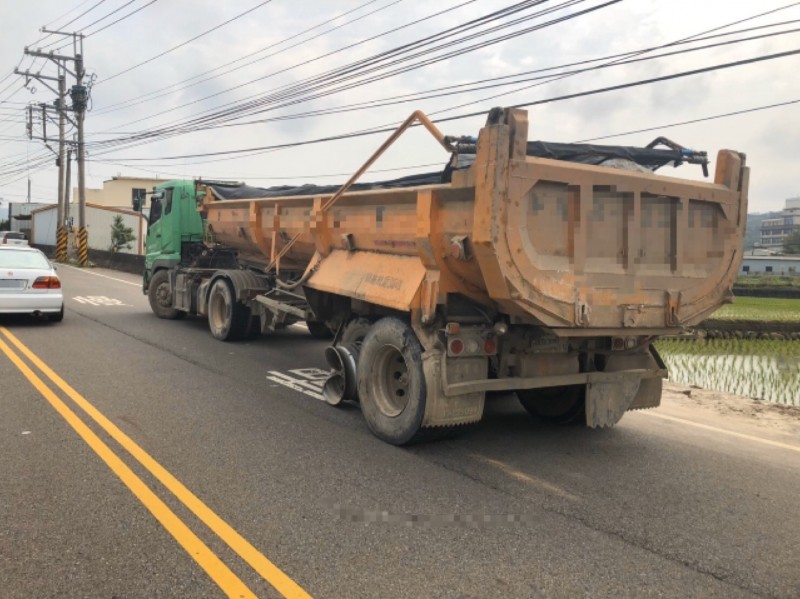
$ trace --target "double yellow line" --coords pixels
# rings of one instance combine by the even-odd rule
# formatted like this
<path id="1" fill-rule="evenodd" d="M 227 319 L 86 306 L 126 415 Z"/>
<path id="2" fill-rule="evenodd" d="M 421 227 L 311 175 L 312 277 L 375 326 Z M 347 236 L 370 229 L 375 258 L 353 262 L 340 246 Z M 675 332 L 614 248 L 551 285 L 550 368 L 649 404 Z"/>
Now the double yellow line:
<path id="1" fill-rule="evenodd" d="M 220 588 L 229 597 L 255 599 L 255 594 L 125 463 L 66 403 L 59 398 L 1 337 L 0 349 L 37 390 L 119 478 Z M 137 444 L 51 369 L 4 327 L 0 327 L 0 333 L 47 378 L 79 407 L 103 430 L 122 447 L 261 576 L 285 598 L 311 598 L 307 593 L 197 497 Z"/>

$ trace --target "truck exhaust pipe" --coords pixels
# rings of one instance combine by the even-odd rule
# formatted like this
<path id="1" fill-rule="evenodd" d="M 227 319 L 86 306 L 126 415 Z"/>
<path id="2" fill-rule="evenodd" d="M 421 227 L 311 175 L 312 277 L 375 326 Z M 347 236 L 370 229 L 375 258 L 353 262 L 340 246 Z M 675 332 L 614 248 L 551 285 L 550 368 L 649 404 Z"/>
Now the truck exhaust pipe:
<path id="1" fill-rule="evenodd" d="M 332 370 L 323 387 L 322 392 L 324 400 L 329 404 L 335 406 L 345 400 L 358 401 L 357 376 L 357 368 L 360 346 L 356 344 L 345 344 L 336 346 L 329 346 L 325 352 L 326 361 Z"/>

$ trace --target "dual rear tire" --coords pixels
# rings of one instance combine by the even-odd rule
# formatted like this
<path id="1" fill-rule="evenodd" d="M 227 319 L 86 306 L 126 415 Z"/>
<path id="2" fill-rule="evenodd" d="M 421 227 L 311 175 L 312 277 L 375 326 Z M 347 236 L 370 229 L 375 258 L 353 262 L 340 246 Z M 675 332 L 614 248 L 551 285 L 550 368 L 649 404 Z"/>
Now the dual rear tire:
<path id="1" fill-rule="evenodd" d="M 520 390 L 516 392 L 519 400 L 525 410 L 530 414 L 544 421 L 555 424 L 572 424 L 585 423 L 585 403 L 586 385 L 571 385 L 558 387 Z"/>
<path id="2" fill-rule="evenodd" d="M 208 299 L 208 322 L 210 331 L 213 337 L 222 341 L 236 341 L 246 337 L 252 338 L 255 324 L 252 322 L 250 308 L 237 301 L 232 285 L 227 279 L 219 278 L 211 286 Z"/>
<path id="3" fill-rule="evenodd" d="M 390 317 L 379 320 L 366 331 L 361 344 L 358 366 L 358 391 L 361 409 L 369 428 L 378 438 L 395 445 L 404 445 L 420 440 L 424 432 L 422 424 L 425 413 L 427 390 L 422 363 L 422 346 L 410 326 L 399 319 Z"/>

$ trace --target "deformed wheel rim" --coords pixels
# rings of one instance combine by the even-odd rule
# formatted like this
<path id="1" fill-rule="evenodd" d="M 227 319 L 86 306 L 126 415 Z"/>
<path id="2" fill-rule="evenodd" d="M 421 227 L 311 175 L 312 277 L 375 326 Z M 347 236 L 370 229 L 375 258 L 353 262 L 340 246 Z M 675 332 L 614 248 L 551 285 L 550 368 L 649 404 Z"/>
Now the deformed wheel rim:
<path id="1" fill-rule="evenodd" d="M 403 412 L 409 402 L 409 370 L 405 359 L 399 349 L 392 345 L 385 345 L 377 354 L 372 375 L 374 383 L 373 394 L 376 405 L 383 414 L 389 417 L 397 417 Z"/>

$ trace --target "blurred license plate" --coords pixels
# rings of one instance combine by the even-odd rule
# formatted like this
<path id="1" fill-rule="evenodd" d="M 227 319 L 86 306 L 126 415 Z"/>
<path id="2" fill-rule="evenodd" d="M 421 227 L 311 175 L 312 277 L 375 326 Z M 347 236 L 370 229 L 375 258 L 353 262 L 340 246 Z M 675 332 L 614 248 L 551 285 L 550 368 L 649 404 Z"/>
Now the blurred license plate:
<path id="1" fill-rule="evenodd" d="M 25 280 L 4 279 L 0 279 L 0 289 L 24 289 L 25 285 Z"/>

